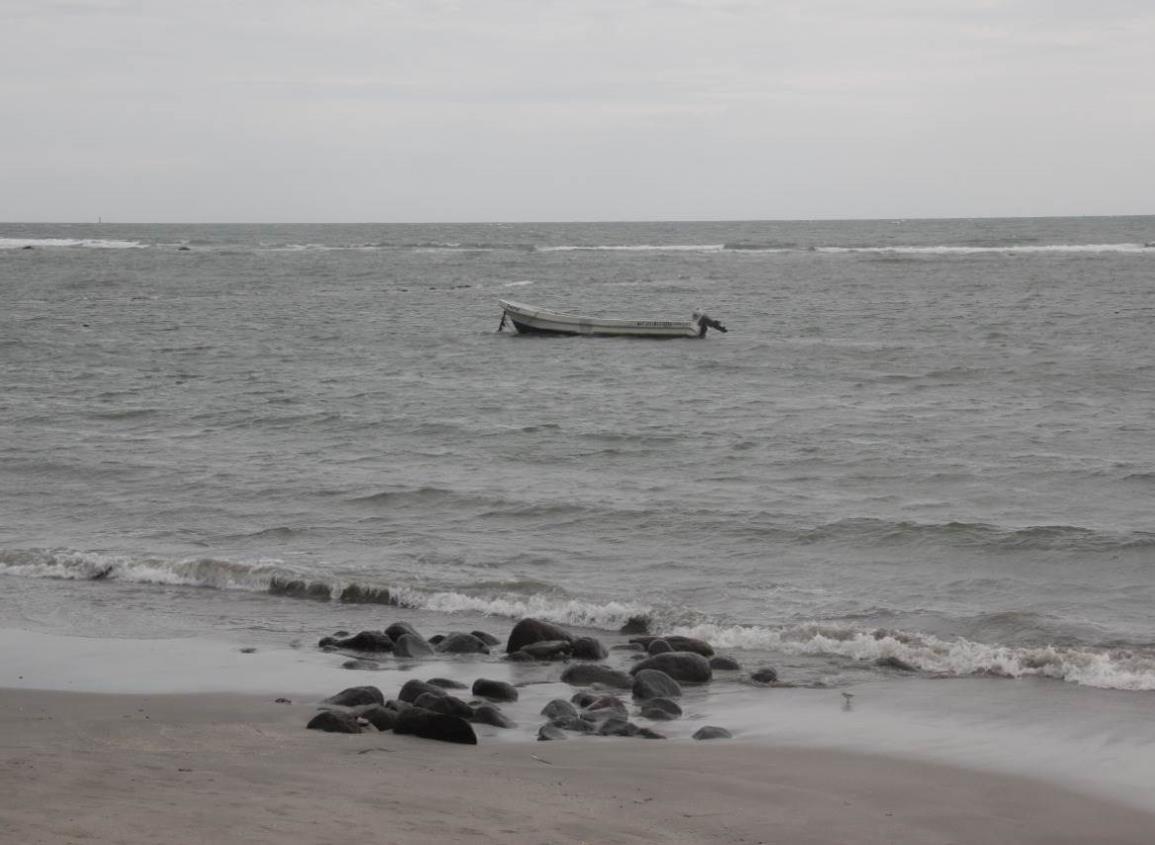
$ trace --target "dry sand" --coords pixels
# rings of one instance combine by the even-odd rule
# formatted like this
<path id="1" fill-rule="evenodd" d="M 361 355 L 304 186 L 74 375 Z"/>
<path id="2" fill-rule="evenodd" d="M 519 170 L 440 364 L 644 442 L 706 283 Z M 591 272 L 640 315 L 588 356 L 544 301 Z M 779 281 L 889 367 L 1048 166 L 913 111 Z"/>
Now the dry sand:
<path id="1" fill-rule="evenodd" d="M 1155 816 L 1038 781 L 889 758 L 821 750 L 779 749 L 730 741 L 703 742 L 581 738 L 549 744 L 484 739 L 476 748 L 376 733 L 351 736 L 317 733 L 303 727 L 316 708 L 309 703 L 277 704 L 269 697 L 218 695 L 118 695 L 0 690 L 0 842 L 7 843 L 334 843 L 651 843 L 1000 843 L 1144 843 L 1155 841 Z"/>

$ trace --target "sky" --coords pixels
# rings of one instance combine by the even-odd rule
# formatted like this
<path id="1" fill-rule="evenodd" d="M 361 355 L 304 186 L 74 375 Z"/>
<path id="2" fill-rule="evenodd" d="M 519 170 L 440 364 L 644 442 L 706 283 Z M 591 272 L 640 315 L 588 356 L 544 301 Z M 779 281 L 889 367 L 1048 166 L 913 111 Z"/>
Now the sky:
<path id="1" fill-rule="evenodd" d="M 0 221 L 329 222 L 812 219 L 1155 214 L 1155 2 L 1148 0 L 390 0 L 0 0 Z"/>

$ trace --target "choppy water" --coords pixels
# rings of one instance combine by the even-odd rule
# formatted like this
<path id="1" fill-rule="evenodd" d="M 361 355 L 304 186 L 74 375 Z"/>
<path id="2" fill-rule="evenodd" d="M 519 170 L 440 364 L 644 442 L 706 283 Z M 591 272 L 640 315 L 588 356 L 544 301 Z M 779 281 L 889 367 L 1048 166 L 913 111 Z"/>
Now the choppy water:
<path id="1" fill-rule="evenodd" d="M 317 583 L 337 597 L 348 584 L 387 589 L 400 604 L 426 614 L 536 616 L 607 630 L 643 614 L 660 630 L 699 633 L 737 654 L 788 655 L 814 674 L 843 680 L 891 655 L 932 673 L 1042 675 L 1110 689 L 1155 690 L 1155 357 L 1155 217 L 1076 219 L 756 223 L 353 226 L 81 226 L 0 224 L 0 607 L 17 627 L 121 636 L 237 630 L 316 635 L 382 611 L 269 594 L 275 579 Z M 702 306 L 731 329 L 703 340 L 538 339 L 497 332 L 499 297 L 605 316 L 683 318 Z"/>

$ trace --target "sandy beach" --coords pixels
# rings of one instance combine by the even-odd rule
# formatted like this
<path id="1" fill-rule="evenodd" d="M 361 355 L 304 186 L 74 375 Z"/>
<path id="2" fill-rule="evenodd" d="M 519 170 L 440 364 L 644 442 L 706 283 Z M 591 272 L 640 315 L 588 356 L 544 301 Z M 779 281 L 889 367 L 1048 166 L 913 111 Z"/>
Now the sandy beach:
<path id="1" fill-rule="evenodd" d="M 270 695 L 120 695 L 7 689 L 0 691 L 0 841 L 16 843 L 111 842 L 124 843 L 333 843 L 359 840 L 387 843 L 920 843 L 1149 843 L 1155 816 L 1034 780 L 877 756 L 726 742 L 707 743 L 586 738 L 554 743 L 505 742 L 466 747 L 389 734 L 333 735 L 304 730 L 316 702 L 276 703 Z"/>

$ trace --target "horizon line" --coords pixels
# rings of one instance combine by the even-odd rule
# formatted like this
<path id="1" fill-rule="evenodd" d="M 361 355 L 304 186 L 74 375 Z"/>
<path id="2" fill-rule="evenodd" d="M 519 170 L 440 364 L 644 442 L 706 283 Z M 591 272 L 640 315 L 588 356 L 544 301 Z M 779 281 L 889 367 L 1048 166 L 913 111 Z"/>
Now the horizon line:
<path id="1" fill-rule="evenodd" d="M 782 223 L 920 222 L 936 221 L 1104 219 L 1138 217 L 1155 217 L 1155 212 L 1141 213 L 1045 215 L 907 216 L 851 217 L 747 218 L 621 218 L 617 219 L 581 218 L 566 220 L 451 220 L 351 221 L 285 220 L 278 221 L 245 220 L 201 221 L 187 220 L 158 221 L 136 220 L 95 221 L 89 220 L 0 220 L 0 225 L 113 225 L 197 226 L 206 225 L 271 226 L 374 226 L 495 225 L 503 226 L 520 225 L 633 224 Z"/>

